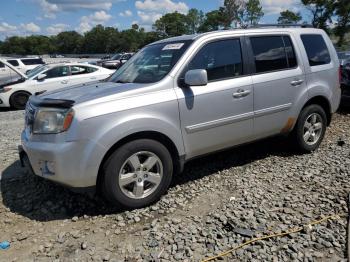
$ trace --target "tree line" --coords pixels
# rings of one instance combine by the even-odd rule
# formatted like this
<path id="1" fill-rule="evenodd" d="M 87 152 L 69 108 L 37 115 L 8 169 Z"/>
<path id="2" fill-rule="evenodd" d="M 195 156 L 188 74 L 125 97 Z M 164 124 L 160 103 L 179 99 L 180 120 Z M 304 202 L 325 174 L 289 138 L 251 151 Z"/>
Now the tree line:
<path id="1" fill-rule="evenodd" d="M 211 11 L 207 13 L 197 9 L 190 9 L 187 14 L 183 14 L 176 12 L 165 14 L 154 23 L 153 30 L 148 32 L 143 28 L 134 23 L 130 29 L 119 31 L 118 28 L 98 25 L 83 34 L 73 31 L 64 31 L 54 36 L 34 35 L 25 37 L 19 36 L 14 36 L 6 38 L 2 43 L 0 40 L 0 53 L 5 54 L 18 54 L 22 55 L 33 54 L 37 55 L 58 53 L 67 54 L 109 53 L 135 51 L 150 43 L 164 38 L 186 34 L 193 34 L 223 29 L 238 28 L 246 28 L 258 24 L 261 19 L 264 15 L 263 9 L 259 0 L 225 0 L 223 4 L 219 9 Z M 302 3 L 311 15 L 311 23 L 314 27 L 323 29 L 337 38 L 337 44 L 339 47 L 346 44 L 346 35 L 350 30 L 350 0 L 302 0 Z M 303 23 L 301 14 L 288 10 L 283 10 L 277 20 L 278 23 L 283 24 Z"/>

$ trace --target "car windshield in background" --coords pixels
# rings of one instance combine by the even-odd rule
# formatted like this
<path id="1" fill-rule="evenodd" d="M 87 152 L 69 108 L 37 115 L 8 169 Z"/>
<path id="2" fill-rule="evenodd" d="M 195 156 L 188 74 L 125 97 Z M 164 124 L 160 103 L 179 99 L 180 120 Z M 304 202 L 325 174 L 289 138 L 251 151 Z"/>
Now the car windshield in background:
<path id="1" fill-rule="evenodd" d="M 35 69 L 29 71 L 27 75 L 29 79 L 30 78 L 31 78 L 42 72 L 47 69 L 48 69 L 48 66 L 44 65 L 40 66 L 38 66 L 34 68 Z"/>
<path id="2" fill-rule="evenodd" d="M 147 46 L 135 55 L 110 78 L 110 81 L 120 83 L 152 83 L 157 82 L 164 78 L 170 71 L 190 45 L 193 42 L 188 40 L 186 41 L 160 43 Z"/>
<path id="3" fill-rule="evenodd" d="M 113 56 L 112 55 L 111 60 L 119 60 L 121 56 L 121 54 L 117 54 Z"/>

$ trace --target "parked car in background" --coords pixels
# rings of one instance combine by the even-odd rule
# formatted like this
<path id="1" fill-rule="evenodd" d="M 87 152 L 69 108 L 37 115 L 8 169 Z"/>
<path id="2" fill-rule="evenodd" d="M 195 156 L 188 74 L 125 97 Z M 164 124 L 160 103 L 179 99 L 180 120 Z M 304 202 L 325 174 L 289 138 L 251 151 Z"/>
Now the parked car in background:
<path id="1" fill-rule="evenodd" d="M 13 72 L 9 77 L 7 76 L 0 79 L 0 107 L 11 107 L 17 109 L 23 109 L 30 95 L 40 92 L 49 91 L 73 85 L 105 79 L 111 75 L 114 71 L 100 67 L 86 64 L 74 63 L 67 63 L 43 65 L 33 69 L 27 76 L 5 61 L 0 61 Z"/>
<path id="2" fill-rule="evenodd" d="M 30 58 L 13 58 L 5 60 L 15 68 L 23 73 L 27 73 L 31 70 L 40 65 L 46 64 L 45 63 L 42 59 L 42 58 L 37 57 L 34 57 Z"/>
<path id="3" fill-rule="evenodd" d="M 109 60 L 106 60 L 101 63 L 102 66 L 106 68 L 113 69 L 118 69 L 125 63 L 133 56 L 133 53 L 123 53 L 125 54 L 120 54 L 116 55 Z"/>
<path id="4" fill-rule="evenodd" d="M 108 60 L 114 59 L 118 59 L 121 55 L 120 53 L 117 53 L 113 55 L 107 55 L 103 57 L 98 60 L 92 61 L 89 62 L 89 64 L 97 65 L 98 66 L 102 66 L 102 63 Z"/>
<path id="5" fill-rule="evenodd" d="M 343 103 L 348 103 L 346 102 L 350 100 L 350 51 L 346 51 L 342 52 L 337 52 L 340 63 L 341 73 L 340 71 L 341 77 L 341 85 L 342 93 Z"/>
<path id="6" fill-rule="evenodd" d="M 337 52 L 338 57 L 340 65 L 342 66 L 348 64 L 350 64 L 350 51 L 344 51 L 340 52 Z"/>
<path id="7" fill-rule="evenodd" d="M 268 28 L 240 30 L 228 30 L 166 39 L 147 45 L 111 76 L 108 81 L 93 85 L 79 86 L 31 97 L 27 105 L 25 127 L 21 137 L 20 157 L 23 163 L 29 163 L 36 175 L 80 190 L 97 186 L 107 199 L 116 205 L 131 208 L 140 208 L 157 201 L 167 190 L 174 174 L 182 171 L 185 162 L 196 157 L 234 146 L 279 134 L 289 135 L 290 140 L 301 152 L 310 152 L 318 148 L 331 121 L 331 115 L 338 109 L 340 98 L 339 61 L 331 40 L 323 30 L 308 28 Z"/>

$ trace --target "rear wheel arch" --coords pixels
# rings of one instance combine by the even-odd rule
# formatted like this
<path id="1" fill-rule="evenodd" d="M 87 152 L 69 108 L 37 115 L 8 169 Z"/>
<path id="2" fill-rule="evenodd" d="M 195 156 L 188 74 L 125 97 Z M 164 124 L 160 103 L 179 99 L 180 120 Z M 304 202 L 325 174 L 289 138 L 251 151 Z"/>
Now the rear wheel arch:
<path id="1" fill-rule="evenodd" d="M 310 98 L 304 105 L 300 111 L 301 113 L 303 109 L 310 105 L 314 104 L 318 105 L 322 107 L 326 114 L 327 120 L 327 126 L 329 126 L 331 122 L 332 113 L 331 112 L 331 106 L 328 99 L 326 97 L 322 96 L 317 96 Z"/>

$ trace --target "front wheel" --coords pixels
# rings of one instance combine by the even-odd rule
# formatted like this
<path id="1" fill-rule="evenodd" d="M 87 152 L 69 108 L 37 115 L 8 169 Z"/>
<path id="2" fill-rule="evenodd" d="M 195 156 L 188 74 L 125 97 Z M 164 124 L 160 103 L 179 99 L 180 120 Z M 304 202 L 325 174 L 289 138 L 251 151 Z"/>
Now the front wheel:
<path id="1" fill-rule="evenodd" d="M 148 205 L 156 201 L 165 193 L 169 186 L 172 178 L 173 170 L 173 164 L 171 155 L 164 145 L 156 141 L 148 139 L 139 139 L 128 143 L 122 146 L 115 151 L 105 163 L 104 170 L 103 192 L 106 198 L 115 205 L 122 206 L 128 208 L 140 208 Z"/>
<path id="2" fill-rule="evenodd" d="M 12 108 L 17 109 L 24 109 L 28 100 L 30 96 L 31 95 L 27 92 L 23 91 L 18 91 L 11 95 L 10 100 L 10 104 Z"/>
<path id="3" fill-rule="evenodd" d="M 294 138 L 297 146 L 301 151 L 306 152 L 311 152 L 317 149 L 322 141 L 325 134 L 326 128 L 327 118 L 325 112 L 321 106 L 317 105 L 309 105 L 302 110 L 300 114 L 293 133 Z"/>

